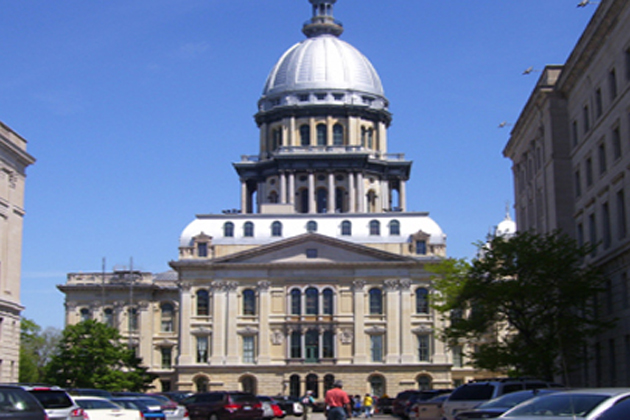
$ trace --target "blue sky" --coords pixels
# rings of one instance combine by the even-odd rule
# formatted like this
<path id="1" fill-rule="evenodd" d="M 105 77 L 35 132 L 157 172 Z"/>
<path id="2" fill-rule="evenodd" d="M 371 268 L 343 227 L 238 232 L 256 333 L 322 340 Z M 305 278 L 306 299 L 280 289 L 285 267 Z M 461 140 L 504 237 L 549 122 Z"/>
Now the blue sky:
<path id="1" fill-rule="evenodd" d="M 0 3 L 0 120 L 25 137 L 36 164 L 28 168 L 22 271 L 23 315 L 43 326 L 63 327 L 63 296 L 55 286 L 64 283 L 67 272 L 100 272 L 103 257 L 108 269 L 134 261 L 134 268 L 155 272 L 168 270 L 168 262 L 177 258 L 178 236 L 195 215 L 239 207 L 239 180 L 231 165 L 243 154 L 257 154 L 258 130 L 252 118 L 268 72 L 286 49 L 303 39 L 300 27 L 312 14 L 307 0 L 5 0 Z M 597 6 L 577 8 L 578 0 L 338 0 L 334 16 L 345 24 L 342 38 L 366 54 L 380 74 L 394 119 L 389 132 L 389 152 L 402 152 L 414 163 L 408 189 L 408 210 L 428 211 L 448 235 L 448 255 L 469 258 L 475 254 L 474 244 L 504 217 L 506 202 L 513 202 L 510 162 L 501 155 L 511 128 L 497 128 L 502 121 L 515 122 L 540 73 L 523 76 L 525 68 L 564 63 Z"/>

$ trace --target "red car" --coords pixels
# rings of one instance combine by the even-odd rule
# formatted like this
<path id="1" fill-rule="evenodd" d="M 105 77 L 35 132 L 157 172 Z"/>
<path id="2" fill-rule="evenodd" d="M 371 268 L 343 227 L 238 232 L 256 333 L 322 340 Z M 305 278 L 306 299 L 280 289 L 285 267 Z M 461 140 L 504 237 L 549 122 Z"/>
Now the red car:
<path id="1" fill-rule="evenodd" d="M 188 410 L 190 420 L 260 420 L 263 416 L 263 411 L 261 402 L 252 394 L 234 391 L 227 391 L 223 392 L 208 392 L 195 394 L 183 400 L 181 404 L 185 406 Z"/>

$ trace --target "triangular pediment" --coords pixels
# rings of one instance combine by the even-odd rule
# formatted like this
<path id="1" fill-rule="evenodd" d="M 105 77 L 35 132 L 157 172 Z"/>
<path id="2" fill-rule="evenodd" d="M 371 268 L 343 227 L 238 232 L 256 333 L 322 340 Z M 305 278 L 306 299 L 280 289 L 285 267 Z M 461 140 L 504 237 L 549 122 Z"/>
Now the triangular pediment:
<path id="1" fill-rule="evenodd" d="M 216 264 L 228 264 L 232 263 L 247 264 L 318 263 L 368 263 L 391 262 L 406 262 L 413 261 L 413 259 L 396 254 L 383 251 L 366 246 L 337 239 L 314 233 L 309 233 L 279 241 L 250 250 L 245 251 L 216 259 L 211 263 Z"/>

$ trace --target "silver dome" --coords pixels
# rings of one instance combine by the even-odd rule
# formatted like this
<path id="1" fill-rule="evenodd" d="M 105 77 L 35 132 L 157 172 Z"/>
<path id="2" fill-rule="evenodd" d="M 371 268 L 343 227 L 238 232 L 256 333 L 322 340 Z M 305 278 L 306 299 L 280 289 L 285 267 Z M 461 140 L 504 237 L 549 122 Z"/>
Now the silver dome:
<path id="1" fill-rule="evenodd" d="M 265 99 L 275 99 L 274 105 L 285 105 L 298 104 L 306 101 L 298 99 L 305 94 L 327 92 L 334 94 L 347 93 L 344 103 L 357 103 L 365 102 L 365 95 L 378 108 L 388 108 L 380 78 L 369 60 L 353 46 L 333 35 L 324 34 L 306 39 L 290 48 L 280 59 L 268 76 L 261 101 Z"/>

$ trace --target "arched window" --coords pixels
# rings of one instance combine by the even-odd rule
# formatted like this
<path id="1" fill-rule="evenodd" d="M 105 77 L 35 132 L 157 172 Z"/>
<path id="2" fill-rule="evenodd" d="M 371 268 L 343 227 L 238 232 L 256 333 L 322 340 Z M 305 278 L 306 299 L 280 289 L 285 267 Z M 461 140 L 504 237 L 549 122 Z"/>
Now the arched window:
<path id="1" fill-rule="evenodd" d="M 371 315 L 383 315 L 383 304 L 382 293 L 381 289 L 376 288 L 372 288 L 369 292 L 369 307 Z"/>
<path id="2" fill-rule="evenodd" d="M 307 224 L 307 232 L 311 233 L 313 232 L 317 232 L 317 227 L 318 229 L 317 222 L 315 221 L 308 221 Z"/>
<path id="3" fill-rule="evenodd" d="M 87 308 L 83 308 L 80 310 L 80 314 L 81 322 L 83 322 L 91 319 L 91 317 L 90 310 Z"/>
<path id="4" fill-rule="evenodd" d="M 106 308 L 104 311 L 104 322 L 107 326 L 112 327 L 114 327 L 114 313 L 112 308 Z"/>
<path id="5" fill-rule="evenodd" d="M 272 139 L 271 150 L 269 151 L 274 151 L 279 148 L 278 147 L 282 146 L 282 128 L 278 128 L 273 130 L 272 135 Z"/>
<path id="6" fill-rule="evenodd" d="M 310 127 L 307 125 L 301 125 L 300 128 L 300 142 L 301 146 L 309 146 L 310 144 Z"/>
<path id="7" fill-rule="evenodd" d="M 367 147 L 370 149 L 374 148 L 373 147 L 373 131 L 372 129 L 368 129 L 367 132 Z"/>
<path id="8" fill-rule="evenodd" d="M 344 192 L 345 192 L 343 188 L 337 187 L 335 190 L 335 211 L 339 213 L 341 213 L 345 211 L 344 202 Z"/>
<path id="9" fill-rule="evenodd" d="M 304 188 L 299 191 L 299 202 L 300 206 L 299 211 L 301 213 L 308 213 L 309 209 L 309 198 L 308 189 Z"/>
<path id="10" fill-rule="evenodd" d="M 397 220 L 392 220 L 390 223 L 389 227 L 390 229 L 390 235 L 393 236 L 399 236 L 400 234 L 400 222 Z"/>
<path id="11" fill-rule="evenodd" d="M 290 338 L 290 346 L 291 358 L 296 358 L 298 359 L 302 357 L 302 337 L 300 331 L 292 331 Z"/>
<path id="12" fill-rule="evenodd" d="M 198 392 L 207 392 L 208 390 L 208 385 L 209 383 L 208 378 L 204 377 L 199 377 L 194 380 L 197 391 Z"/>
<path id="13" fill-rule="evenodd" d="M 245 222 L 244 225 L 243 230 L 244 228 L 244 237 L 253 237 L 254 235 L 254 226 L 253 222 Z"/>
<path id="14" fill-rule="evenodd" d="M 312 391 L 313 395 L 315 399 L 319 398 L 318 389 L 318 376 L 315 374 L 308 374 L 306 378 L 306 390 L 308 391 Z"/>
<path id="15" fill-rule="evenodd" d="M 299 375 L 295 374 L 290 376 L 289 381 L 289 392 L 291 397 L 298 398 L 300 395 L 300 379 Z"/>
<path id="16" fill-rule="evenodd" d="M 327 128 L 325 124 L 319 124 L 316 126 L 317 134 L 317 145 L 320 146 L 326 146 L 327 144 Z"/>
<path id="17" fill-rule="evenodd" d="M 369 382 L 370 382 L 371 394 L 377 396 L 377 397 L 381 397 L 386 394 L 385 385 L 385 380 L 383 376 L 379 375 L 374 375 L 370 377 Z"/>
<path id="18" fill-rule="evenodd" d="M 432 387 L 431 382 L 432 382 L 430 377 L 425 375 L 422 375 L 418 377 L 417 381 L 419 390 L 428 390 L 432 389 Z"/>
<path id="19" fill-rule="evenodd" d="M 242 294 L 243 298 L 243 315 L 256 315 L 256 298 L 254 290 L 250 289 L 245 289 Z"/>
<path id="20" fill-rule="evenodd" d="M 331 374 L 328 374 L 324 376 L 324 382 L 323 380 L 324 388 L 324 395 L 328 390 L 332 389 L 335 381 L 335 376 Z"/>
<path id="21" fill-rule="evenodd" d="M 306 332 L 305 337 L 305 362 L 310 363 L 317 363 L 319 360 L 319 331 L 311 329 Z"/>
<path id="22" fill-rule="evenodd" d="M 311 287 L 306 289 L 305 293 L 306 301 L 306 315 L 318 315 L 319 311 L 318 302 L 319 295 L 316 288 Z"/>
<path id="23" fill-rule="evenodd" d="M 325 315 L 332 315 L 333 313 L 333 293 L 332 289 L 324 289 L 323 293 L 322 294 L 322 313 Z"/>
<path id="24" fill-rule="evenodd" d="M 226 222 L 224 225 L 224 237 L 233 237 L 234 235 L 234 224 L 231 222 Z"/>
<path id="25" fill-rule="evenodd" d="M 334 336 L 332 331 L 326 330 L 323 335 L 322 346 L 322 358 L 334 358 Z"/>
<path id="26" fill-rule="evenodd" d="M 416 291 L 416 313 L 421 314 L 426 314 L 429 312 L 428 295 L 428 290 L 425 288 L 418 288 Z"/>
<path id="27" fill-rule="evenodd" d="M 333 144 L 336 146 L 340 146 L 344 144 L 343 137 L 343 128 L 341 124 L 335 124 L 333 127 Z"/>
<path id="28" fill-rule="evenodd" d="M 161 306 L 161 332 L 174 332 L 174 308 L 173 304 L 169 303 L 163 303 Z"/>
<path id="29" fill-rule="evenodd" d="M 281 222 L 277 221 L 274 221 L 272 224 L 272 232 L 271 232 L 273 237 L 281 237 L 282 235 L 282 226 Z"/>
<path id="30" fill-rule="evenodd" d="M 294 315 L 301 315 L 301 293 L 299 289 L 294 289 L 290 291 L 291 307 L 291 314 Z"/>
<path id="31" fill-rule="evenodd" d="M 197 304 L 197 316 L 205 316 L 209 315 L 209 294 L 207 290 L 198 290 L 196 294 Z"/>
<path id="32" fill-rule="evenodd" d="M 257 394 L 256 384 L 256 380 L 254 377 L 250 376 L 246 376 L 241 379 L 241 388 L 243 392 L 255 395 Z"/>
<path id="33" fill-rule="evenodd" d="M 139 325 L 138 320 L 138 313 L 136 308 L 129 308 L 128 311 L 128 330 L 131 332 L 139 331 L 138 330 Z"/>
<path id="34" fill-rule="evenodd" d="M 373 236 L 380 236 L 380 222 L 376 220 L 372 220 L 369 224 L 370 235 Z"/>
<path id="35" fill-rule="evenodd" d="M 345 221 L 342 222 L 341 228 L 341 232 L 342 236 L 351 236 L 352 234 L 352 225 L 350 221 L 345 220 Z"/>
<path id="36" fill-rule="evenodd" d="M 328 192 L 326 188 L 319 188 L 316 192 L 316 203 L 317 207 L 316 209 L 317 213 L 326 213 L 327 210 Z"/>

